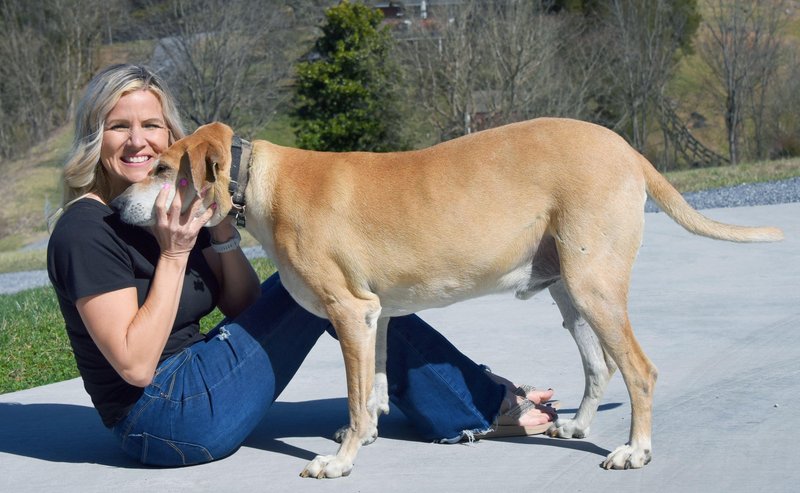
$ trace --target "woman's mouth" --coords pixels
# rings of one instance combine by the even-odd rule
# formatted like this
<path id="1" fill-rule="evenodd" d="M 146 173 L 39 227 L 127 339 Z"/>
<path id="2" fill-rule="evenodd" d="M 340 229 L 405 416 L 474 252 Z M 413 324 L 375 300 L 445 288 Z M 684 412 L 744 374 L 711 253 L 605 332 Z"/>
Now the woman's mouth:
<path id="1" fill-rule="evenodd" d="M 126 164 L 132 165 L 134 166 L 143 164 L 147 162 L 152 158 L 148 155 L 142 155 L 140 156 L 126 156 L 122 157 L 122 161 Z"/>

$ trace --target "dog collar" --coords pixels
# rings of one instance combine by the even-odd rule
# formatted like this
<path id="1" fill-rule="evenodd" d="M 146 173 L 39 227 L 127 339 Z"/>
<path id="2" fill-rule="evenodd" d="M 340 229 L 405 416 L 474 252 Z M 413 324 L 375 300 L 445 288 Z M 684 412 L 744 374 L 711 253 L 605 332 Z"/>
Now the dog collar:
<path id="1" fill-rule="evenodd" d="M 231 161 L 229 192 L 231 196 L 232 203 L 232 207 L 229 215 L 234 216 L 237 226 L 245 227 L 245 210 L 246 206 L 245 195 L 245 191 L 249 175 L 249 170 L 252 154 L 252 145 L 247 141 L 235 135 L 232 140 L 231 151 Z M 241 166 L 242 162 L 246 165 Z"/>

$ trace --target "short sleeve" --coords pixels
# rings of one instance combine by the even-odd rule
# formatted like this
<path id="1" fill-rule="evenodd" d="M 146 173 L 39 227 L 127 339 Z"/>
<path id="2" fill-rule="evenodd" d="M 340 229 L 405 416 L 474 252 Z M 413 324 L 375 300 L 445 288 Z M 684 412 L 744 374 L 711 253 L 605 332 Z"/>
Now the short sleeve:
<path id="1" fill-rule="evenodd" d="M 54 287 L 61 292 L 62 296 L 73 303 L 83 297 L 135 286 L 135 281 L 132 261 L 126 247 L 105 222 L 89 217 L 74 219 L 62 225 L 60 220 L 48 244 L 48 271 Z"/>

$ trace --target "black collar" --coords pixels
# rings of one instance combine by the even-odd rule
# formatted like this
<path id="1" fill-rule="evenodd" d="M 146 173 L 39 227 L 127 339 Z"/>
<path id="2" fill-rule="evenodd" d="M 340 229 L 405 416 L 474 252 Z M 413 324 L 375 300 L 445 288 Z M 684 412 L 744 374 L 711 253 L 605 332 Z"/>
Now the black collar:
<path id="1" fill-rule="evenodd" d="M 229 214 L 234 216 L 236 220 L 237 226 L 245 227 L 245 191 L 248 181 L 252 152 L 252 145 L 247 141 L 235 135 L 232 140 L 231 151 L 231 161 L 229 192 L 230 192 L 233 206 Z M 241 166 L 242 162 L 246 165 Z"/>

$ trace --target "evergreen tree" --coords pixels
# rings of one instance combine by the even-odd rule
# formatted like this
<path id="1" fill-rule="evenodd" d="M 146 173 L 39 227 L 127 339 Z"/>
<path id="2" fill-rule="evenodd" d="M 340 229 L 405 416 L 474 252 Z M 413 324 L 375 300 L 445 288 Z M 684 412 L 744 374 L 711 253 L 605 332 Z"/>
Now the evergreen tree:
<path id="1" fill-rule="evenodd" d="M 406 146 L 399 130 L 401 100 L 392 88 L 393 75 L 397 70 L 390 58 L 392 39 L 386 27 L 381 27 L 382 13 L 365 5 L 344 0 L 338 5 L 327 10 L 321 37 L 317 39 L 313 55 L 319 59 L 298 63 L 295 96 L 294 126 L 298 146 L 307 149 L 333 151 L 386 151 L 402 149 Z"/>

